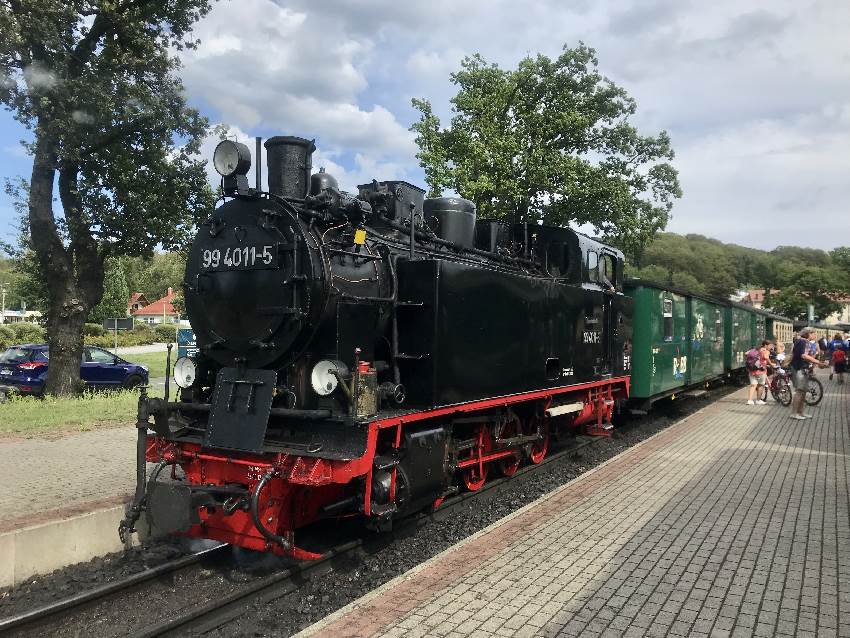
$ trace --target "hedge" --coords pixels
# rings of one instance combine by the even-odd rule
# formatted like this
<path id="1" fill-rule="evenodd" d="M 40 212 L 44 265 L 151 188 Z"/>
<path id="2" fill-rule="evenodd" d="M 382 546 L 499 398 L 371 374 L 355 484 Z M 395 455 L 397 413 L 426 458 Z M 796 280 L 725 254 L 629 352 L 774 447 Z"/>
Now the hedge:
<path id="1" fill-rule="evenodd" d="M 175 341 L 175 324 L 163 324 L 152 327 L 138 322 L 132 330 L 118 332 L 118 347 L 128 347 Z M 4 350 L 12 345 L 28 343 L 46 343 L 46 330 L 41 326 L 27 322 L 9 324 L 0 324 L 0 349 Z M 111 348 L 115 345 L 113 331 L 105 330 L 100 324 L 86 323 L 83 330 L 85 344 L 105 348 Z"/>
<path id="2" fill-rule="evenodd" d="M 13 332 L 8 325 L 0 325 L 0 349 L 4 350 L 13 344 L 18 343 Z"/>

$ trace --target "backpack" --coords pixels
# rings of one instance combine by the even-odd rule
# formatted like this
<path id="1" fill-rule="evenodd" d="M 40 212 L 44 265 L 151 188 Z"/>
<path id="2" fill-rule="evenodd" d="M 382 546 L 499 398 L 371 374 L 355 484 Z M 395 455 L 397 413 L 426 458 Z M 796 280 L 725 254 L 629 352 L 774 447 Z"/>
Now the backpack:
<path id="1" fill-rule="evenodd" d="M 832 359 L 833 363 L 844 363 L 846 359 L 845 352 L 841 349 L 837 349 L 833 352 Z"/>
<path id="2" fill-rule="evenodd" d="M 747 370 L 752 371 L 760 370 L 762 366 L 761 361 L 761 354 L 758 348 L 753 348 L 745 353 L 745 365 Z"/>

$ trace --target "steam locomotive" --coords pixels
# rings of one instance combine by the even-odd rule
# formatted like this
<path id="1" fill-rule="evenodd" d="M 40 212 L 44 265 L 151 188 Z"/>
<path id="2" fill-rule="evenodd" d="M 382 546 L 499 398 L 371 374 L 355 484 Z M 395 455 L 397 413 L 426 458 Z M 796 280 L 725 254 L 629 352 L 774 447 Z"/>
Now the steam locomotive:
<path id="1" fill-rule="evenodd" d="M 269 190 L 249 186 L 250 149 L 227 139 L 216 147 L 212 163 L 222 177 L 222 200 L 199 229 L 189 253 L 184 283 L 187 313 L 195 331 L 199 354 L 176 361 L 173 376 L 180 389 L 176 400 L 142 396 L 138 404 L 137 493 L 119 532 L 131 533 L 143 512 L 154 531 L 207 538 L 304 560 L 318 555 L 296 544 L 296 531 L 318 520 L 355 515 L 382 531 L 400 516 L 435 505 L 458 489 L 478 490 L 493 473 L 510 476 L 525 462 L 540 463 L 552 437 L 576 427 L 601 435 L 608 433 L 615 404 L 629 395 L 633 301 L 622 293 L 623 254 L 567 228 L 479 219 L 473 202 L 457 197 L 425 198 L 425 191 L 404 181 L 377 181 L 359 186 L 357 196 L 342 191 L 330 173 L 312 173 L 313 140 L 278 136 L 265 141 Z M 148 479 L 146 463 L 157 463 Z"/>

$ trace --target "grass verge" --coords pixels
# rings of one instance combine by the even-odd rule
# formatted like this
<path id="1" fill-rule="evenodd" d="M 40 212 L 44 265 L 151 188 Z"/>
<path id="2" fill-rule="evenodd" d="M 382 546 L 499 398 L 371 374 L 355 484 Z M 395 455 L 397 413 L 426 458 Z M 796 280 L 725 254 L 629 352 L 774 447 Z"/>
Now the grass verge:
<path id="1" fill-rule="evenodd" d="M 124 390 L 120 391 L 87 393 L 80 397 L 66 398 L 47 397 L 43 399 L 31 397 L 12 397 L 7 403 L 0 403 L 0 435 L 29 435 L 48 434 L 63 430 L 76 431 L 88 431 L 100 426 L 123 424 L 131 424 L 135 422 L 139 390 Z"/>
<path id="2" fill-rule="evenodd" d="M 145 353 L 137 354 L 119 355 L 123 359 L 129 362 L 143 365 L 149 368 L 149 379 L 166 377 L 166 352 L 155 352 L 153 353 Z M 172 365 L 177 357 L 176 348 L 172 352 Z"/>

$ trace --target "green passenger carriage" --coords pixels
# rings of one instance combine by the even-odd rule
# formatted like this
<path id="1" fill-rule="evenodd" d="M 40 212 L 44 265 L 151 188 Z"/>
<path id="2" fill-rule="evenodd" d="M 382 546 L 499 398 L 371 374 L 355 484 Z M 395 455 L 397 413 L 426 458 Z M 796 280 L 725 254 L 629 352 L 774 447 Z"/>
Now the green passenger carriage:
<path id="1" fill-rule="evenodd" d="M 647 404 L 683 391 L 699 389 L 723 377 L 745 377 L 745 353 L 765 339 L 780 339 L 789 348 L 794 329 L 788 319 L 746 305 L 694 294 L 646 281 L 633 279 L 626 282 L 624 292 L 634 300 L 634 331 L 632 347 L 632 377 L 630 398 L 639 403 Z"/>
<path id="2" fill-rule="evenodd" d="M 626 283 L 625 291 L 634 301 L 634 332 L 632 350 L 632 382 L 630 396 L 637 401 L 651 402 L 691 387 L 701 386 L 724 375 L 725 303 L 705 297 L 690 295 L 685 292 L 639 280 L 631 280 Z"/>

